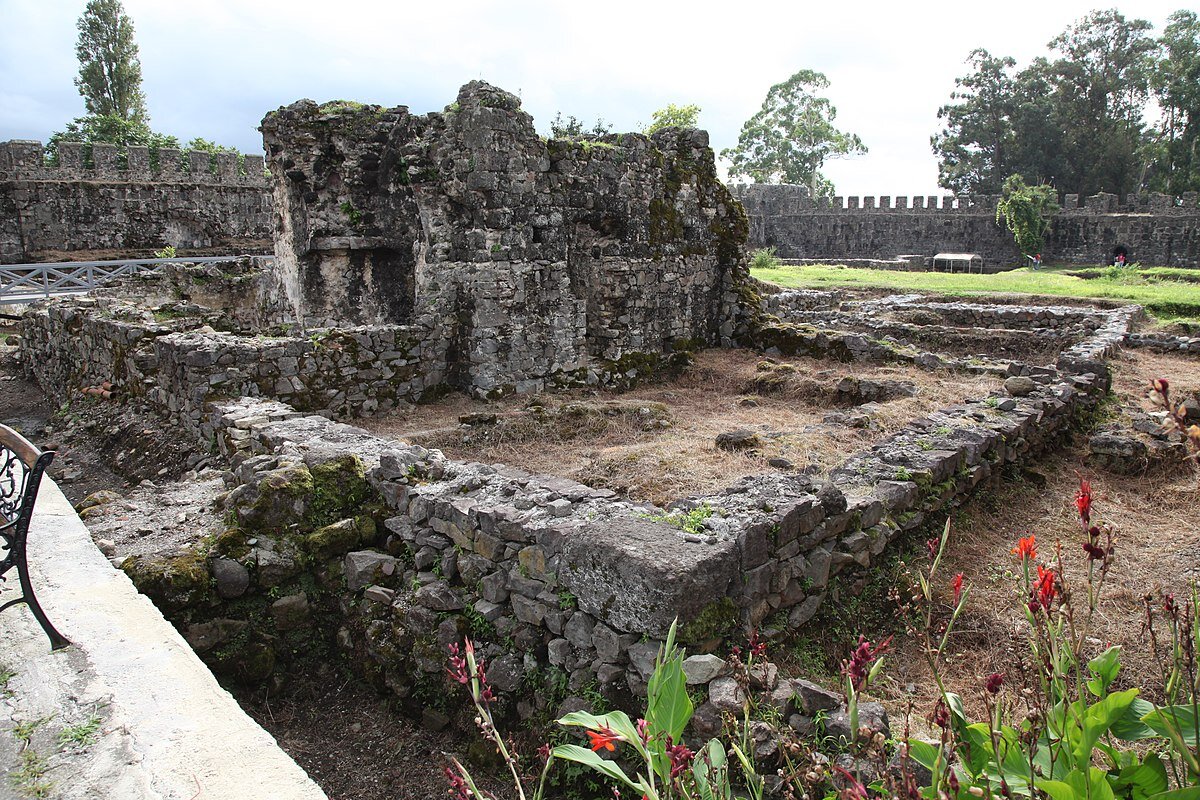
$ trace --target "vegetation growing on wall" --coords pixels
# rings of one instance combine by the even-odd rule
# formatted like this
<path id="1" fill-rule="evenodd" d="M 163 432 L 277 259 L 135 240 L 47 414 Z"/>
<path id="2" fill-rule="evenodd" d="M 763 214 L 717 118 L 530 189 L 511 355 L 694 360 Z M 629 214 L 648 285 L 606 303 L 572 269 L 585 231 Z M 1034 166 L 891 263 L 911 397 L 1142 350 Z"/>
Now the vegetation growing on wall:
<path id="1" fill-rule="evenodd" d="M 1053 216 L 1059 209 L 1056 191 L 1047 184 L 1028 186 L 1019 174 L 1013 174 L 1004 182 L 1002 197 L 997 206 L 996 213 L 997 224 L 1003 221 L 1013 236 L 1020 251 L 1026 255 L 1040 254 Z"/>

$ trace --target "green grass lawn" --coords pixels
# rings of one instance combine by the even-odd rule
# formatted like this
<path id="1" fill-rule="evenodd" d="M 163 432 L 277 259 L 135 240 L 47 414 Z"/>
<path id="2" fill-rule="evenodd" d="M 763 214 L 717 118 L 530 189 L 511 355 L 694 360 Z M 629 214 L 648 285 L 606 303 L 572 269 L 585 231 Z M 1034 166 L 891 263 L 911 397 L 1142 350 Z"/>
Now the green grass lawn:
<path id="1" fill-rule="evenodd" d="M 1036 271 L 1025 268 L 994 274 L 976 274 L 880 270 L 821 265 L 751 269 L 751 274 L 756 278 L 790 288 L 828 288 L 836 286 L 924 291 L 966 297 L 994 294 L 1031 294 L 1077 298 L 1098 298 L 1133 302 L 1142 305 L 1151 314 L 1163 321 L 1180 320 L 1200 322 L 1200 283 L 1177 280 L 1174 273 L 1191 271 L 1156 268 L 1144 269 L 1128 267 L 1123 270 L 1097 270 L 1098 277 L 1085 279 L 1065 273 L 1081 270 L 1077 267 L 1044 267 Z"/>

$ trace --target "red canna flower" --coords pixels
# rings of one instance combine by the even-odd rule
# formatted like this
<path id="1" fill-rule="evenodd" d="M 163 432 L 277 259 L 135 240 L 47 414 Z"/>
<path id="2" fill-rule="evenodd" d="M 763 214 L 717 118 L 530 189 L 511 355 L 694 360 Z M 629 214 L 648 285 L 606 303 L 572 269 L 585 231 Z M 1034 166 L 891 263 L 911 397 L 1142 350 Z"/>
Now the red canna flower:
<path id="1" fill-rule="evenodd" d="M 1088 530 L 1088 540 L 1082 544 L 1082 549 L 1087 553 L 1089 560 L 1108 563 L 1115 552 L 1111 532 L 1108 526 L 1101 527 L 1092 525 Z M 1108 534 L 1106 545 L 1101 543 L 1100 537 L 1106 533 Z"/>
<path id="2" fill-rule="evenodd" d="M 456 800 L 471 800 L 473 794 L 468 786 L 461 776 L 449 767 L 445 767 L 444 773 L 450 785 L 449 794 Z"/>
<path id="3" fill-rule="evenodd" d="M 943 699 L 939 698 L 930 717 L 931 722 L 939 727 L 946 729 L 950 727 L 950 715 L 949 710 Z"/>
<path id="4" fill-rule="evenodd" d="M 843 672 L 851 679 L 851 683 L 855 691 L 861 690 L 865 686 L 870 674 L 871 665 L 885 652 L 891 641 L 891 637 L 873 647 L 870 642 L 860 635 L 858 644 L 849 660 L 844 663 Z"/>
<path id="5" fill-rule="evenodd" d="M 961 600 L 964 576 L 962 572 L 958 572 L 954 577 L 951 582 L 954 599 L 954 604 L 957 608 Z"/>
<path id="6" fill-rule="evenodd" d="M 450 654 L 449 662 L 450 666 L 448 672 L 451 678 L 462 684 L 467 684 L 470 680 L 470 676 L 467 665 L 466 659 L 460 655 L 460 649 L 458 643 L 451 643 L 448 647 Z"/>
<path id="7" fill-rule="evenodd" d="M 840 800 L 867 800 L 869 796 L 866 787 L 853 775 L 846 770 L 834 764 L 833 769 L 845 780 L 846 784 L 838 793 Z"/>
<path id="8" fill-rule="evenodd" d="M 1004 682 L 1003 674 L 997 673 L 992 673 L 988 678 L 986 682 L 985 688 L 987 692 L 993 695 L 998 694 Z"/>
<path id="9" fill-rule="evenodd" d="M 674 744 L 672 738 L 668 734 L 666 742 L 666 751 L 671 763 L 670 777 L 673 782 L 690 767 L 695 754 L 684 744 Z"/>
<path id="10" fill-rule="evenodd" d="M 1057 593 L 1056 581 L 1057 575 L 1054 569 L 1047 569 L 1038 564 L 1037 571 L 1037 576 L 1031 591 L 1031 598 L 1029 606 L 1033 610 L 1040 606 L 1044 610 L 1049 610 L 1052 602 Z"/>
<path id="11" fill-rule="evenodd" d="M 610 751 L 615 751 L 615 742 L 623 741 L 622 737 L 618 733 L 607 728 L 603 728 L 599 731 L 585 731 L 591 741 L 591 749 L 597 752 L 602 749 Z"/>
<path id="12" fill-rule="evenodd" d="M 1019 539 L 1017 546 L 1010 551 L 1018 556 L 1019 560 L 1023 561 L 1027 559 L 1032 561 L 1037 558 L 1036 541 L 1036 536 L 1033 534 Z"/>
<path id="13" fill-rule="evenodd" d="M 928 539 L 925 543 L 929 557 L 931 561 L 935 559 L 940 548 L 940 540 L 935 537 Z"/>
<path id="14" fill-rule="evenodd" d="M 1085 526 L 1090 525 L 1090 515 L 1092 504 L 1092 495 L 1090 483 L 1086 479 L 1080 478 L 1080 488 L 1075 498 L 1075 504 L 1082 520 Z"/>

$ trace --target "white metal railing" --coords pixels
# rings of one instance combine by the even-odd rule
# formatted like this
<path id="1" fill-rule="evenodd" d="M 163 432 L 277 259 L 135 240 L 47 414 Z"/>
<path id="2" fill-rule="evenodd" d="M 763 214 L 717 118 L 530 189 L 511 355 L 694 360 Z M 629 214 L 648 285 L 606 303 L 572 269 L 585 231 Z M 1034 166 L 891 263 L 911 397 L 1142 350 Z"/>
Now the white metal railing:
<path id="1" fill-rule="evenodd" d="M 255 255 L 247 256 L 188 257 L 133 259 L 0 265 L 0 305 L 15 305 L 52 297 L 78 295 L 123 276 L 154 269 L 163 263 L 215 263 L 247 258 L 259 261 L 272 260 L 274 256 Z"/>

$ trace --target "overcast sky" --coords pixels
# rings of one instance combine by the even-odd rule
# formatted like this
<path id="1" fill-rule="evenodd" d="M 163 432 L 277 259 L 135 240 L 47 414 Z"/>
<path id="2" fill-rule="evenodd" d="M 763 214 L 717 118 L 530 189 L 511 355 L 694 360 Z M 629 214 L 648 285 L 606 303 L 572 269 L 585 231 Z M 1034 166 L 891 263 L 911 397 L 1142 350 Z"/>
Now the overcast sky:
<path id="1" fill-rule="evenodd" d="M 506 0 L 502 2 L 319 0 L 124 0 L 134 22 L 152 127 L 186 141 L 197 136 L 252 152 L 262 151 L 257 126 L 266 111 L 305 97 L 320 101 L 343 99 L 409 107 L 415 112 L 437 111 L 452 101 L 462 83 L 481 78 L 517 94 L 543 134 L 557 110 L 590 122 L 600 116 L 618 131 L 637 130 L 666 103 L 696 103 L 715 150 L 734 145 L 741 126 L 760 106 L 769 87 L 803 68 L 824 72 L 832 83 L 828 93 L 838 111 L 838 127 L 858 134 L 871 151 L 867 155 L 826 164 L 839 194 L 907 195 L 939 193 L 929 137 L 938 130 L 937 107 L 946 103 L 971 49 L 980 46 L 1025 64 L 1070 23 L 1106 3 L 1083 0 L 1007 0 L 1003 3 L 876 0 L 764 2 L 662 2 Z M 74 86 L 76 25 L 85 0 L 0 0 L 0 139 L 43 139 L 85 111 Z M 1169 13 L 1185 6 L 1186 0 L 1123 0 L 1117 6 L 1124 14 L 1150 20 L 1160 32 Z"/>

